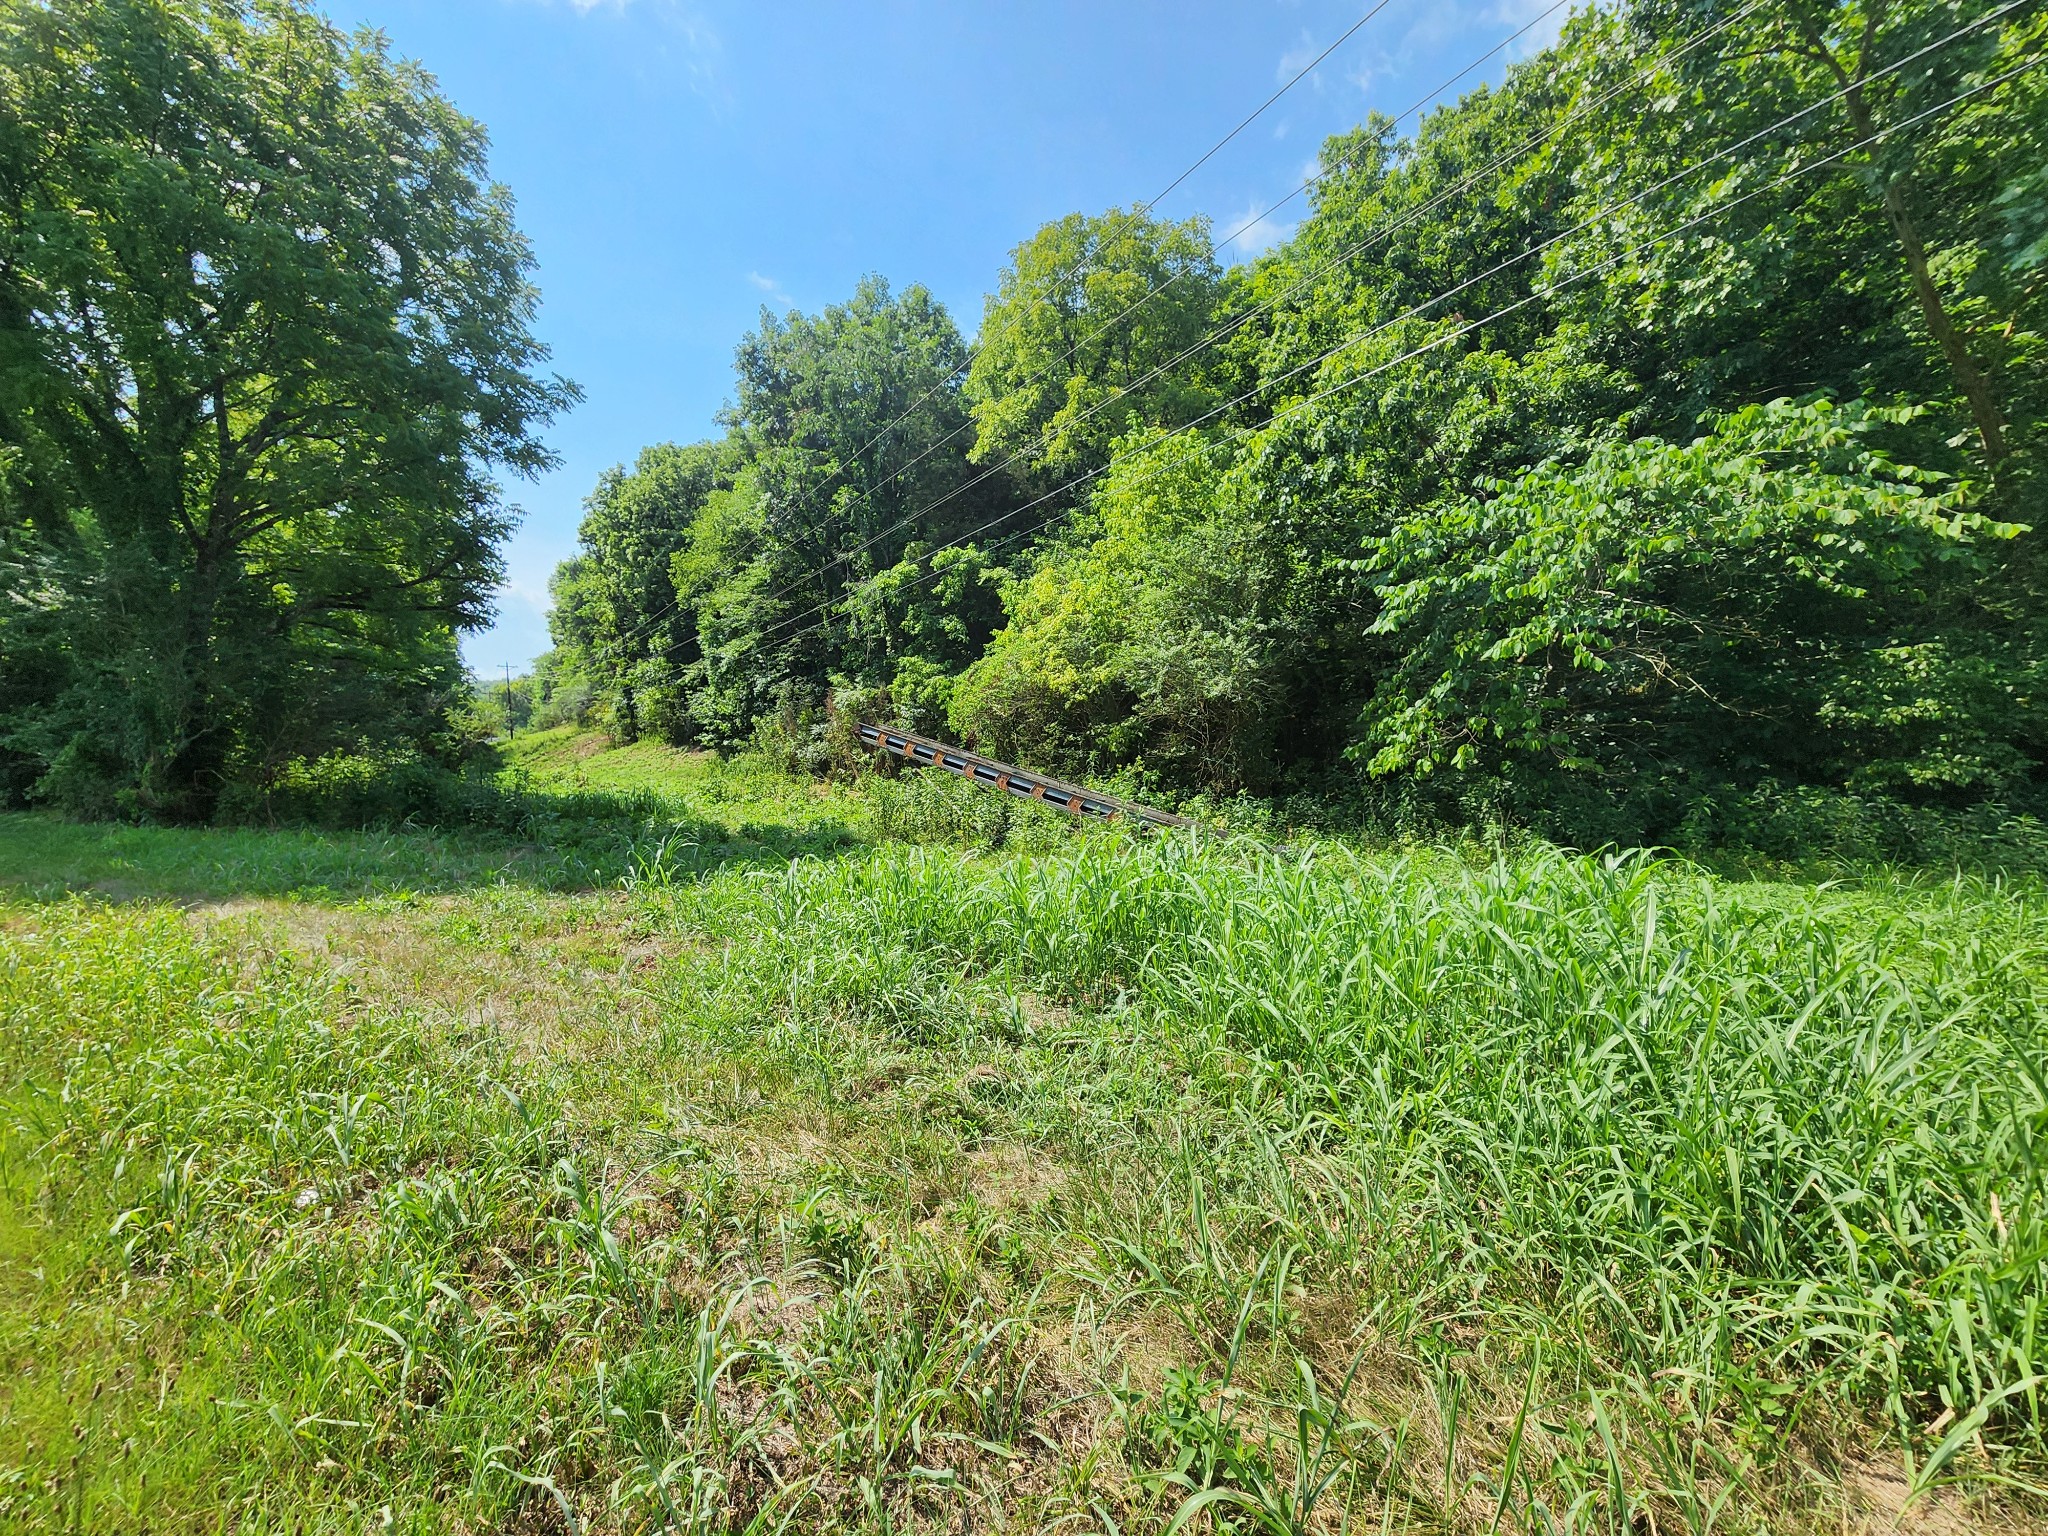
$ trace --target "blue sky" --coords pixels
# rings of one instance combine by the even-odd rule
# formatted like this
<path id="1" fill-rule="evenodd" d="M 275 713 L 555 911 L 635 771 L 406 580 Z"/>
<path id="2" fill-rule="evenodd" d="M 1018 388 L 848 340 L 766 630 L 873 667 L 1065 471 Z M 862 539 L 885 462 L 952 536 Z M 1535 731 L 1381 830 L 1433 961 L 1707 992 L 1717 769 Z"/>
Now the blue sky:
<path id="1" fill-rule="evenodd" d="M 508 488 L 521 513 L 495 627 L 464 641 L 473 669 L 522 668 L 547 647 L 546 584 L 555 563 L 573 553 L 582 500 L 600 472 L 653 442 L 707 437 L 729 392 L 732 349 L 764 305 L 813 311 L 847 297 L 865 272 L 933 289 L 970 339 L 1006 253 L 1046 220 L 1149 199 L 1363 14 L 1374 0 L 860 0 L 328 0 L 336 23 L 381 27 L 401 54 L 423 61 L 457 105 L 491 129 L 493 173 L 512 187 L 539 262 L 541 333 L 586 400 L 549 431 L 561 470 Z M 1221 239 L 1301 183 L 1324 136 L 1355 124 L 1372 108 L 1397 113 L 1548 7 L 1551 0 L 1392 0 L 1312 74 L 1159 205 L 1161 215 L 1209 214 Z M 1300 199 L 1222 251 L 1238 260 L 1285 234 L 1302 210 Z M 1509 51 L 1521 55 L 1553 36 L 1560 10 Z M 1450 94 L 1502 73 L 1504 54 L 1467 76 Z"/>

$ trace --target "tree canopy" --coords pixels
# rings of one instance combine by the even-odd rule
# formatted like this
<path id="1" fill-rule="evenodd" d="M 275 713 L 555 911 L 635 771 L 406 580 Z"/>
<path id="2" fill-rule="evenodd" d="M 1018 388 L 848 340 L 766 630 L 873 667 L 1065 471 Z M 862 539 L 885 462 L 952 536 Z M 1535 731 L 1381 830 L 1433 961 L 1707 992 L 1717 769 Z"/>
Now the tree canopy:
<path id="1" fill-rule="evenodd" d="M 1043 483 L 1102 465 L 1113 442 L 1133 420 L 1152 425 L 1177 424 L 1201 413 L 1215 398 L 1200 351 L 1215 305 L 1219 273 L 1206 220 L 1167 223 L 1138 210 L 1112 209 L 1099 218 L 1075 214 L 1047 225 L 1015 249 L 987 303 L 966 387 L 977 429 L 972 455 L 978 463 L 1015 462 L 1024 476 Z"/>
<path id="2" fill-rule="evenodd" d="M 2048 406 L 2045 16 L 1997 0 L 1620 0 L 1573 16 L 1554 45 L 1401 132 L 1377 115 L 1323 145 L 1300 226 L 1259 258 L 1226 267 L 1205 223 L 1138 206 L 1065 216 L 1024 237 L 994 276 L 972 341 L 927 289 L 870 276 L 818 314 L 766 312 L 735 348 L 732 399 L 705 441 L 652 446 L 591 489 L 577 556 L 556 572 L 547 689 L 616 734 L 724 746 L 816 727 L 835 698 L 1054 769 L 1118 775 L 1156 795 L 1282 795 L 1516 814 L 1566 838 L 1664 838 L 1741 798 L 1795 791 L 1970 813 L 2038 810 L 2048 758 L 2041 465 Z M 193 817 L 311 755 L 446 740 L 460 632 L 484 620 L 509 517 L 496 479 L 551 463 L 538 434 L 574 390 L 543 372 L 529 254 L 473 124 L 375 36 L 343 37 L 297 0 L 53 0 L 0 12 L 0 791 L 78 809 Z"/>
<path id="3" fill-rule="evenodd" d="M 682 728 L 726 740 L 840 690 L 1041 767 L 1130 774 L 1155 792 L 1354 794 L 1408 783 L 1450 805 L 1509 804 L 1564 836 L 1666 836 L 1698 806 L 1776 785 L 1942 806 L 2033 805 L 2048 758 L 2039 541 L 2043 397 L 2042 16 L 2024 7 L 1928 0 L 1770 0 L 1744 7 L 1640 0 L 1575 16 L 1555 46 L 1426 118 L 1411 138 L 1377 117 L 1324 145 L 1308 218 L 1266 256 L 1222 270 L 1203 226 L 1136 209 L 1058 219 L 1020 244 L 996 279 L 972 350 L 949 344 L 908 389 L 842 311 L 769 323 L 743 346 L 731 437 L 738 508 L 706 500 L 677 563 L 678 687 L 727 701 Z M 881 456 L 900 439 L 926 483 L 899 497 Z"/>
<path id="4" fill-rule="evenodd" d="M 0 11 L 0 440 L 10 450 L 5 602 L 0 604 L 0 747 L 15 786 L 72 806 L 204 817 L 229 785 L 279 761 L 369 739 L 431 735 L 460 677 L 454 635 L 486 620 L 507 518 L 490 468 L 530 474 L 552 462 L 537 433 L 573 392 L 541 374 L 530 257 L 505 189 L 487 178 L 484 133 L 372 34 L 349 39 L 291 0 L 59 0 Z"/>

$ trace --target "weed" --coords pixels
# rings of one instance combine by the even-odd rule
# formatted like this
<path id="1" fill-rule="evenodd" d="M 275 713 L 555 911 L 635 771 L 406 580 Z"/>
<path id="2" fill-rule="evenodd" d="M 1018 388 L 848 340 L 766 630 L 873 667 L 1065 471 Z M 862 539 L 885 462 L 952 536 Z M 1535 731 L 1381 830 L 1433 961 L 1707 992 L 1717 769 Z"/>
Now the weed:
<path id="1" fill-rule="evenodd" d="M 2030 888 L 1979 884 L 1746 885 L 1642 857 L 1127 839 L 1100 832 L 979 852 L 898 844 L 801 857 L 818 794 L 746 764 L 684 772 L 691 817 L 622 829 L 597 880 L 589 841 L 522 853 L 420 833 L 181 833 L 0 821 L 0 865 L 19 894 L 0 906 L 0 1346 L 19 1367 L 0 1429 L 0 1521 L 27 1531 L 299 1528 L 650 1530 L 1038 1530 L 1834 1531 L 1870 1518 L 1849 1468 L 1888 1465 L 1900 1499 L 1985 1526 L 2038 1527 L 2042 1474 L 2044 1021 L 2048 928 Z M 197 914 L 136 897 L 227 887 L 291 899 Z M 570 754 L 561 771 L 654 772 L 653 752 Z M 114 902 L 63 893 L 119 879 Z"/>

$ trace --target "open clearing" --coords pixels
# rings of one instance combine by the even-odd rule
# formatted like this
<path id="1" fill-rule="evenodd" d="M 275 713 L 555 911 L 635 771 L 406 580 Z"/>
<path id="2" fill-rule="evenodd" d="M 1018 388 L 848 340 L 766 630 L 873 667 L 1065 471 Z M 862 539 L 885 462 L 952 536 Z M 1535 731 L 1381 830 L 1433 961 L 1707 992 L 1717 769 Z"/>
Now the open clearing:
<path id="1" fill-rule="evenodd" d="M 0 1420 L 0 1523 L 17 1530 L 1146 1530 L 1913 1531 L 2038 1528 L 2043 1221 L 2039 1151 L 2048 917 L 2036 892 L 1981 883 L 1743 884 L 1673 865 L 1523 852 L 1133 842 L 1019 824 L 1001 850 L 876 840 L 875 798 L 783 779 L 757 765 L 618 751 L 558 732 L 521 750 L 539 790 L 670 791 L 669 820 L 576 852 L 481 835 L 157 831 L 0 818 L 0 1329 L 12 1368 Z M 922 788 L 877 790 L 891 826 Z"/>

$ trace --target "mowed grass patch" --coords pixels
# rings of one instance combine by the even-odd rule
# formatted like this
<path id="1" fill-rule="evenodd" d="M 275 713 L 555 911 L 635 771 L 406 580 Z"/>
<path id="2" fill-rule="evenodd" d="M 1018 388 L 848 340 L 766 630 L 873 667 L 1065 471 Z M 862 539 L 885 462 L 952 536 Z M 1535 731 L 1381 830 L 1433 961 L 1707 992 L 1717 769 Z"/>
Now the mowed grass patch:
<path id="1" fill-rule="evenodd" d="M 275 898 L 332 903 L 503 886 L 572 891 L 629 882 L 692 880 L 728 866 L 777 867 L 792 857 L 826 855 L 858 843 L 863 801 L 845 790 L 826 790 L 753 759 L 685 754 L 650 743 L 612 752 L 596 734 L 559 731 L 519 740 L 512 765 L 498 784 L 439 778 L 461 790 L 443 825 L 360 823 L 360 810 L 389 800 L 375 764 L 353 760 L 301 798 L 306 808 L 346 824 L 175 829 L 70 821 L 46 814 L 0 812 L 0 887 L 43 898 L 76 891 L 116 901 L 157 898 L 193 903 Z M 579 784 L 565 763 L 607 763 L 599 784 Z"/>
<path id="2" fill-rule="evenodd" d="M 458 1260 L 469 1225 L 453 1169 L 470 1191 L 546 1168 L 547 1143 L 516 1102 L 458 1056 L 433 1058 L 404 1023 L 357 1012 L 330 982 L 259 950 L 208 942 L 173 911 L 67 903 L 34 911 L 5 938 L 6 1178 L 11 1343 L 24 1363 L 5 1424 L 10 1517 L 27 1529 L 289 1528 L 302 1514 L 345 1503 L 351 1476 L 391 1497 L 439 1484 L 457 1450 L 441 1435 L 418 1433 L 423 1396 L 445 1405 L 433 1422 L 484 1426 L 502 1421 L 501 1382 L 518 1397 L 514 1420 L 529 1420 L 546 1373 L 487 1371 L 472 1347 L 449 1375 L 415 1376 L 420 1344 L 450 1324 L 473 1347 L 475 1316 L 447 1320 L 437 1280 Z"/>
<path id="3" fill-rule="evenodd" d="M 148 899 L 200 902 L 289 897 L 328 902 L 416 891 L 442 891 L 507 880 L 552 881 L 559 871 L 543 850 L 486 835 L 322 831 L 307 829 L 173 829 L 72 822 L 45 814 L 0 812 L 0 889 L 43 898 L 83 892 L 113 901 Z"/>
<path id="4" fill-rule="evenodd" d="M 650 738 L 619 745 L 600 733 L 565 726 L 517 736 L 499 744 L 499 756 L 510 774 L 540 790 L 557 794 L 591 793 L 655 797 L 688 814 L 714 817 L 732 826 L 800 827 L 837 818 L 854 825 L 865 821 L 865 800 L 849 787 L 793 775 L 761 756 L 745 753 L 723 755 L 676 748 Z"/>
<path id="5" fill-rule="evenodd" d="M 745 990 L 706 975 L 701 1002 L 732 1013 L 699 1029 L 632 1030 L 598 1007 L 543 1060 L 514 1049 L 507 1026 L 377 1005 L 269 946 L 262 915 L 198 919 L 161 908 L 71 902 L 16 911 L 3 939 L 10 1323 L 28 1376 L 0 1436 L 7 1514 L 28 1529 L 361 1529 L 390 1509 L 400 1529 L 472 1529 L 514 1519 L 626 1529 L 857 1526 L 919 1518 L 1001 1480 L 1031 1372 L 1017 1318 L 990 1304 L 957 1235 L 867 1214 L 972 1193 L 976 1165 L 953 1119 L 906 1127 L 888 1042 L 848 1035 L 835 1053 L 754 997 L 753 1029 L 740 1029 Z M 382 981 L 438 969 L 439 945 L 400 946 L 381 936 Z M 505 916 L 495 891 L 472 910 L 408 908 L 432 927 Z M 758 883 L 725 878 L 736 905 L 758 907 Z M 858 1079 L 866 1095 L 825 1092 Z"/>
<path id="6" fill-rule="evenodd" d="M 570 894 L 500 882 L 466 892 L 199 914 L 71 901 L 13 905 L 0 939 L 10 1353 L 31 1366 L 0 1435 L 8 1518 L 28 1529 L 364 1529 L 523 1529 L 1166 1530 L 1799 1530 L 1884 1529 L 1918 1483 L 1907 1521 L 2029 1528 L 2041 1461 L 2030 1324 L 2040 1287 L 2040 1192 L 2033 1176 L 2043 923 L 2025 898 L 1969 884 L 1897 895 L 1731 885 L 1645 862 L 1139 846 L 1094 837 L 1038 857 L 897 849 Z"/>
<path id="7" fill-rule="evenodd" d="M 800 829 L 820 822 L 854 828 L 873 840 L 957 844 L 1047 852 L 1088 827 L 1051 806 L 989 791 L 941 770 L 910 767 L 877 752 L 870 771 L 848 782 L 797 778 L 763 755 L 686 751 L 649 739 L 618 746 L 598 732 L 560 727 L 517 737 L 499 745 L 508 779 L 552 794 L 649 796 L 690 815 L 716 815 L 736 824 Z"/>

